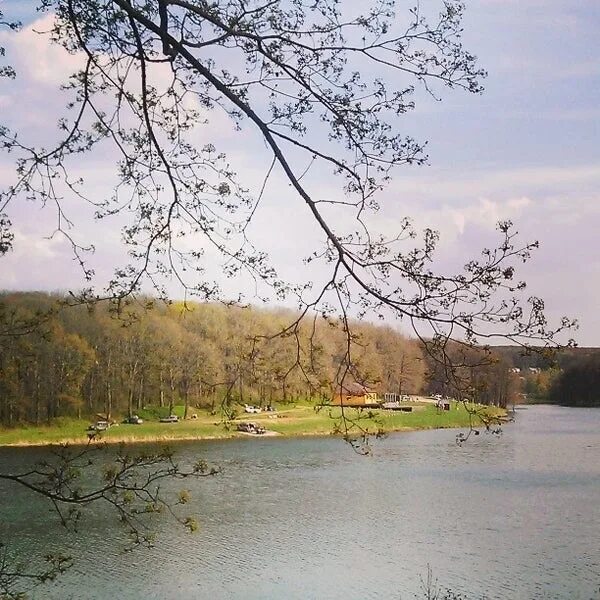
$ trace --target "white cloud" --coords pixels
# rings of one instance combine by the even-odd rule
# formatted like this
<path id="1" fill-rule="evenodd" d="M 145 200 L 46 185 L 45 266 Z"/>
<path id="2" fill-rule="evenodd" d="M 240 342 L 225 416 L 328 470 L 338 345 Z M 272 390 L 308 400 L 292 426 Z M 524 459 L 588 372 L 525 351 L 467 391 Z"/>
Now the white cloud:
<path id="1" fill-rule="evenodd" d="M 51 28 L 54 18 L 49 15 L 42 20 L 34 23 L 32 28 L 22 30 L 17 36 L 16 43 L 19 47 L 19 64 L 28 74 L 32 80 L 46 86 L 59 86 L 65 81 L 65 77 L 84 67 L 84 57 L 82 53 L 76 54 L 71 54 L 57 44 L 49 44 L 45 33 Z"/>
<path id="2" fill-rule="evenodd" d="M 8 60 L 14 65 L 19 75 L 25 77 L 28 82 L 55 89 L 64 82 L 66 77 L 83 66 L 83 54 L 71 54 L 60 46 L 49 42 L 49 34 L 54 22 L 54 16 L 49 14 L 37 20 L 17 32 L 0 31 L 0 43 L 6 47 Z"/>
<path id="3" fill-rule="evenodd" d="M 76 280 L 80 279 L 79 274 L 74 280 L 65 266 L 70 258 L 68 243 L 62 236 L 42 237 L 39 230 L 27 230 L 16 227 L 13 228 L 14 238 L 13 250 L 9 254 L 2 258 L 2 268 L 0 280 L 0 287 L 11 289 L 40 289 L 53 290 L 71 284 Z"/>

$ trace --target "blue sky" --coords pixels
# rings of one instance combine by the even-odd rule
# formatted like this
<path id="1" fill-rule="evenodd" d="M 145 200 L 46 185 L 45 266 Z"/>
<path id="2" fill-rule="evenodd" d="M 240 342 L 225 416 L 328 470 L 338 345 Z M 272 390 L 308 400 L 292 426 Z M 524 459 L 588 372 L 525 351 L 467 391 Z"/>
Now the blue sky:
<path id="1" fill-rule="evenodd" d="M 600 345 L 600 245 L 598 241 L 600 214 L 600 3 L 583 0 L 468 0 L 464 24 L 464 42 L 488 72 L 484 94 L 475 96 L 455 91 L 444 91 L 442 103 L 425 96 L 420 99 L 416 110 L 406 117 L 406 132 L 428 142 L 429 166 L 400 169 L 381 199 L 382 209 L 376 220 L 384 229 L 411 215 L 418 227 L 433 226 L 442 232 L 442 249 L 449 261 L 457 262 L 489 244 L 497 219 L 511 218 L 526 239 L 538 239 L 542 245 L 534 260 L 524 269 L 530 292 L 545 298 L 551 319 L 566 314 L 579 318 L 581 327 L 576 337 L 581 345 Z M 0 120 L 30 133 L 42 131 L 42 124 L 53 123 L 61 102 L 56 88 L 69 63 L 32 34 L 2 34 L 2 41 L 21 73 L 18 84 L 0 81 Z M 15 251 L 1 262 L 0 287 L 19 289 L 51 289 L 76 287 L 80 278 L 60 240 L 48 240 L 38 217 L 31 219 L 32 207 L 18 207 L 13 218 L 17 234 Z M 257 219 L 257 232 L 270 230 L 266 247 L 282 272 L 296 272 L 293 260 L 297 255 L 293 231 L 283 220 L 273 229 L 274 213 L 286 186 L 275 178 L 266 193 L 264 211 Z M 118 230 L 106 235 L 106 244 L 94 258 L 99 274 L 120 255 Z M 3 10 L 27 22 L 39 17 L 31 11 L 36 2 L 5 0 Z M 257 164 L 246 153 L 235 154 L 239 139 L 232 135 L 230 143 L 242 170 L 252 181 Z M 109 164 L 93 164 L 99 190 L 107 178 Z M 10 164 L 0 155 L 0 184 L 9 180 Z M 300 207 L 294 227 L 306 220 Z"/>

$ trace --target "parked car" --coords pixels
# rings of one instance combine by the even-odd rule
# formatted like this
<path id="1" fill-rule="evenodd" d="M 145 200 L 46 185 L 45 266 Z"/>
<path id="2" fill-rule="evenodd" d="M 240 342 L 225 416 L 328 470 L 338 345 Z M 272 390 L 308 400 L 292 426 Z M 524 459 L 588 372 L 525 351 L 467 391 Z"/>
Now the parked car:
<path id="1" fill-rule="evenodd" d="M 174 415 L 169 415 L 169 416 L 161 418 L 158 420 L 162 423 L 177 423 L 179 420 L 178 416 Z"/>
<path id="2" fill-rule="evenodd" d="M 95 423 L 90 425 L 87 430 L 94 431 L 107 431 L 110 425 L 108 421 L 104 420 L 100 420 Z"/>
<path id="3" fill-rule="evenodd" d="M 135 424 L 140 425 L 138 424 L 143 424 L 143 419 L 142 419 L 137 415 L 132 415 L 132 416 L 128 418 L 123 421 L 127 424 Z"/>
<path id="4" fill-rule="evenodd" d="M 245 404 L 244 406 L 244 410 L 246 413 L 257 414 L 262 412 L 262 408 L 254 406 Z"/>
<path id="5" fill-rule="evenodd" d="M 262 434 L 266 433 L 266 429 L 264 427 L 253 422 L 240 422 L 237 426 L 237 430 L 241 432 L 255 434 Z"/>

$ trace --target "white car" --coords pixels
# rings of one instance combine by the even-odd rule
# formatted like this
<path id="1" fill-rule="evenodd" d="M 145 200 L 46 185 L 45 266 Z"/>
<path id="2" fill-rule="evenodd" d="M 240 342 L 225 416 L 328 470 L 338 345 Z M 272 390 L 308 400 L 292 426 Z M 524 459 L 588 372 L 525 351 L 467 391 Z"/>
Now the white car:
<path id="1" fill-rule="evenodd" d="M 262 412 L 262 409 L 258 407 L 250 405 L 245 404 L 244 407 L 244 411 L 247 413 L 253 414 L 257 414 Z"/>
<path id="2" fill-rule="evenodd" d="M 179 420 L 178 416 L 174 415 L 169 415 L 169 416 L 161 418 L 158 420 L 162 423 L 175 423 L 179 422 Z"/>

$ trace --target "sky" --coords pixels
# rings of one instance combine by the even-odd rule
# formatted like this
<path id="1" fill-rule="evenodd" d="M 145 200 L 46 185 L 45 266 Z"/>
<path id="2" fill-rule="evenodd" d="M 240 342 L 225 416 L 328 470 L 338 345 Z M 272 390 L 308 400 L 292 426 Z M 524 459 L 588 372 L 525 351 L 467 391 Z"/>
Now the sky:
<path id="1" fill-rule="evenodd" d="M 525 240 L 538 240 L 541 246 L 530 263 L 525 264 L 521 276 L 527 280 L 529 293 L 544 297 L 551 322 L 566 314 L 579 320 L 580 328 L 574 337 L 581 346 L 600 346 L 600 128 L 600 3 L 580 0 L 466 0 L 463 41 L 488 72 L 482 96 L 445 90 L 441 102 L 424 96 L 406 119 L 407 133 L 427 142 L 428 165 L 399 169 L 380 199 L 381 209 L 374 221 L 381 230 L 391 229 L 405 216 L 411 216 L 417 228 L 432 227 L 441 231 L 440 251 L 450 261 L 458 262 L 495 241 L 495 223 L 501 219 L 512 219 Z M 30 0 L 5 0 L 2 6 L 6 13 L 26 22 L 20 33 L 0 32 L 0 41 L 18 72 L 17 82 L 0 80 L 0 121 L 32 137 L 51 136 L 63 102 L 58 87 L 77 62 L 31 30 L 45 28 Z M 26 203 L 13 209 L 15 250 L 0 261 L 0 288 L 60 290 L 81 288 L 84 283 L 65 242 L 52 234 L 52 211 Z M 300 230 L 307 229 L 301 240 L 310 245 L 318 238 L 310 230 L 309 215 L 290 195 L 283 178 L 274 176 L 265 192 L 264 202 L 254 225 L 254 234 L 265 239 L 265 247 L 282 273 L 304 274 L 298 262 Z M 230 151 L 230 159 L 252 187 L 259 187 L 265 169 L 256 146 L 220 122 L 212 130 Z M 119 227 L 104 230 L 92 261 L 100 279 L 109 276 L 111 266 L 122 257 Z M 111 160 L 100 157 L 82 167 L 98 194 L 110 193 Z M 74 205 L 73 213 L 84 237 L 94 233 L 84 209 Z M 0 188 L 11 180 L 11 162 L 0 153 Z M 322 186 L 325 190 L 330 183 L 323 174 Z M 234 292 L 239 282 L 228 282 Z"/>

